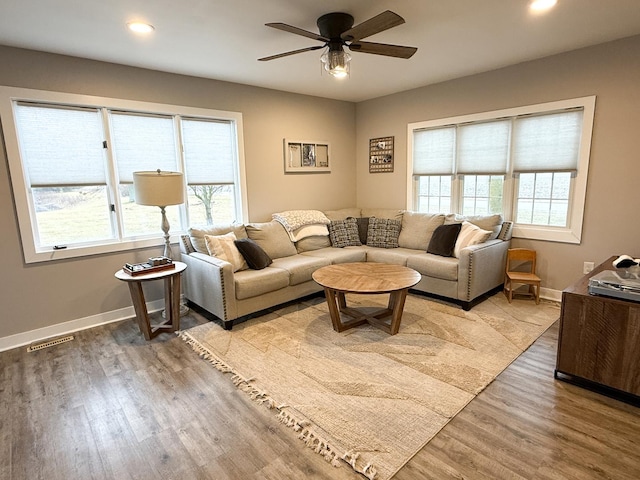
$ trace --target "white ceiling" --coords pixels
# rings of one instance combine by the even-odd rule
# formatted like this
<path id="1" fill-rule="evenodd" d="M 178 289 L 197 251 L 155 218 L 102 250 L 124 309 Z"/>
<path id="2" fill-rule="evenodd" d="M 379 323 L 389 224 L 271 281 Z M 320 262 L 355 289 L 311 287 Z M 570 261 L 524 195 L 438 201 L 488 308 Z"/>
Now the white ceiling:
<path id="1" fill-rule="evenodd" d="M 640 34 L 640 0 L 560 0 L 555 9 L 543 15 L 533 16 L 528 11 L 528 0 L 188 0 L 181 2 L 171 0 L 0 0 L 0 44 L 75 56 L 343 100 L 359 101 L 633 35 Z M 321 49 L 267 62 L 258 62 L 257 58 L 319 44 L 313 40 L 264 26 L 268 22 L 282 22 L 317 33 L 316 19 L 327 12 L 340 11 L 354 15 L 356 25 L 388 8 L 405 18 L 407 23 L 365 39 L 370 41 L 419 47 L 418 52 L 409 60 L 353 52 L 350 77 L 340 81 L 320 72 Z M 155 25 L 155 31 L 147 37 L 136 36 L 125 28 L 126 21 L 143 20 Z"/>

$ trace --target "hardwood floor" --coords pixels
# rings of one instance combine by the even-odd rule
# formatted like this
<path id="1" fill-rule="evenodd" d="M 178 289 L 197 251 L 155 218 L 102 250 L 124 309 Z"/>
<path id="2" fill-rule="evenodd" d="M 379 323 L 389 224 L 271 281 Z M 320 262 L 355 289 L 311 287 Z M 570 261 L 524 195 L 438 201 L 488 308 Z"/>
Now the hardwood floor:
<path id="1" fill-rule="evenodd" d="M 163 334 L 149 342 L 144 340 L 133 319 L 76 333 L 76 340 L 31 353 L 22 348 L 0 353 L 0 479 L 256 479 L 363 479 L 348 467 L 334 468 L 308 449 L 264 407 L 258 407 L 237 391 L 228 378 L 200 359 L 185 343 L 172 334 Z M 398 480 L 439 479 L 640 479 L 640 409 L 553 379 L 557 336 L 557 323 L 477 397 L 393 478 Z M 182 319 L 182 329 L 207 321 L 195 312 Z"/>

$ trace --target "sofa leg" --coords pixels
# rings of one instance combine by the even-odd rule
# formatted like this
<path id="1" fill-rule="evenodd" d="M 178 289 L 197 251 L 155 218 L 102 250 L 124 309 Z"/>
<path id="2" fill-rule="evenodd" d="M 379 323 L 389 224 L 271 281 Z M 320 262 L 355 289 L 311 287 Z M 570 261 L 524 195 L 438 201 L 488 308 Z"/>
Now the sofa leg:
<path id="1" fill-rule="evenodd" d="M 233 324 L 234 323 L 233 320 L 229 320 L 231 321 L 222 321 L 224 330 L 232 330 Z"/>
<path id="2" fill-rule="evenodd" d="M 473 305 L 472 302 L 462 301 L 461 304 L 461 306 L 464 311 L 470 311 Z"/>

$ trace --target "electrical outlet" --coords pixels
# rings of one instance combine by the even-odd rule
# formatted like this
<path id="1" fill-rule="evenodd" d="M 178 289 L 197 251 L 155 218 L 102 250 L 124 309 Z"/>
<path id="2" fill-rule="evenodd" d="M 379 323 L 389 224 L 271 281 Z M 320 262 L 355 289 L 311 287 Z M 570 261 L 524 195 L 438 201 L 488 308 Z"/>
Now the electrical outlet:
<path id="1" fill-rule="evenodd" d="M 594 262 L 584 262 L 583 267 L 583 274 L 587 274 L 591 272 L 594 268 Z"/>

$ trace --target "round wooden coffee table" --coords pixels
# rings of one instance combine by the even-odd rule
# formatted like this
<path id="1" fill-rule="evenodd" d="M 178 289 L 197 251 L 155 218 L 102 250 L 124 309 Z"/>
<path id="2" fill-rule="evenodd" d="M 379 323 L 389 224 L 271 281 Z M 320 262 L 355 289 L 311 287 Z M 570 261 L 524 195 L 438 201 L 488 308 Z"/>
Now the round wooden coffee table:
<path id="1" fill-rule="evenodd" d="M 317 283 L 324 287 L 325 293 L 334 330 L 340 332 L 367 323 L 379 328 L 392 335 L 397 333 L 400 326 L 404 304 L 408 290 L 420 281 L 421 275 L 416 271 L 405 266 L 368 262 L 359 262 L 331 265 L 322 267 L 315 271 L 312 276 Z M 368 294 L 390 293 L 388 307 L 368 313 L 358 309 L 346 306 L 345 293 Z M 352 318 L 342 322 L 341 313 Z M 387 324 L 388 317 L 391 317 L 391 322 Z"/>

